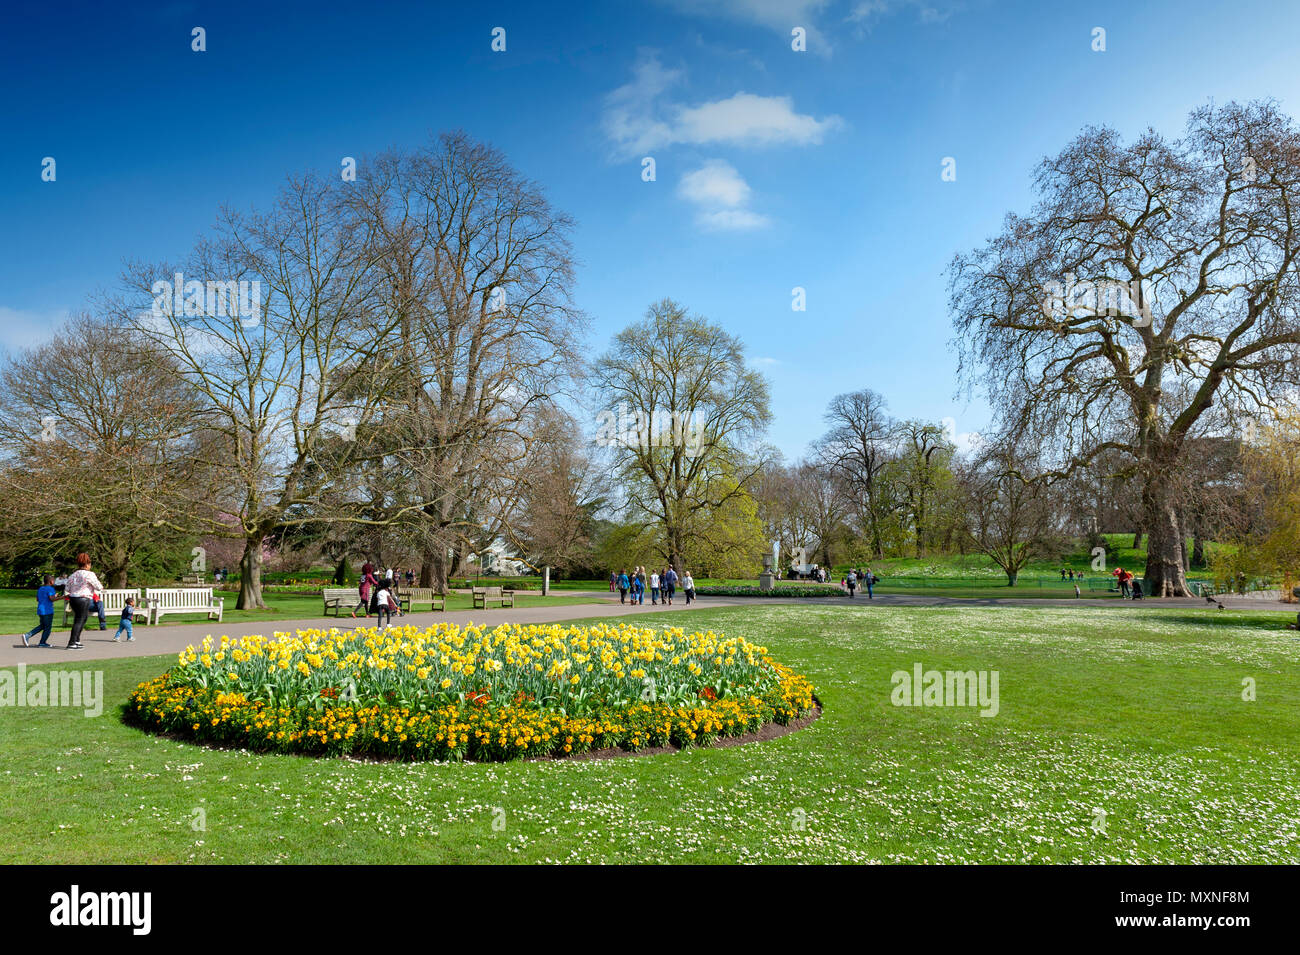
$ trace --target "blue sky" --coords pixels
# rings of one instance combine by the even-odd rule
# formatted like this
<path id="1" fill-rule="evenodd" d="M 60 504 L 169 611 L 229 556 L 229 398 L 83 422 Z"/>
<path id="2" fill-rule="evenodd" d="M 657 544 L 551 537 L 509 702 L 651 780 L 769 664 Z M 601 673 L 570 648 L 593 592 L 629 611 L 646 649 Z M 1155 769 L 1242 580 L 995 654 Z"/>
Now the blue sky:
<path id="1" fill-rule="evenodd" d="M 579 304 L 592 317 L 592 353 L 660 297 L 672 297 L 739 334 L 773 385 L 772 441 L 793 459 L 822 431 L 821 412 L 834 394 L 867 386 L 884 393 L 897 417 L 952 418 L 958 434 L 985 426 L 984 406 L 957 398 L 943 271 L 950 258 L 994 233 L 1006 212 L 1027 207 L 1032 167 L 1088 124 L 1110 124 L 1129 136 L 1149 126 L 1175 136 L 1198 104 L 1271 96 L 1292 114 L 1300 110 L 1300 75 L 1295 68 L 1300 4 L 1285 2 L 997 2 L 993 0 L 639 0 L 557 3 L 315 3 L 30 4 L 5 10 L 0 45 L 0 136 L 0 345 L 13 349 L 39 341 L 101 288 L 113 287 L 125 259 L 175 260 L 213 223 L 219 205 L 264 206 L 289 172 L 338 169 L 341 158 L 419 144 L 441 129 L 461 128 L 497 146 L 578 222 Z M 791 311 L 791 289 L 806 289 L 807 312 Z M 194 26 L 206 29 L 207 51 L 190 50 Z M 806 30 L 808 50 L 791 50 L 791 28 Z M 57 181 L 41 182 L 41 161 L 56 159 Z M 506 29 L 506 52 L 491 51 L 493 27 Z M 644 156 L 655 158 L 656 181 L 641 180 Z M 940 178 L 945 156 L 956 160 L 956 181 Z M 1095 27 L 1105 29 L 1105 52 L 1092 50 Z"/>

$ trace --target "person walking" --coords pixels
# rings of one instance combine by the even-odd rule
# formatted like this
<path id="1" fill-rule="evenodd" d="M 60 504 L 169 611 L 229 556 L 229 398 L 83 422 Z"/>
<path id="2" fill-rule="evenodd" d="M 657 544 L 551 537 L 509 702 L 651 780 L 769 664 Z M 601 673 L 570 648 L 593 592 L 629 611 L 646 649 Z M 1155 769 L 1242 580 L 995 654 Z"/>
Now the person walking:
<path id="1" fill-rule="evenodd" d="M 874 575 L 869 567 L 867 567 L 863 579 L 866 590 L 867 590 L 869 599 L 874 599 L 873 594 L 873 586 L 879 579 Z"/>
<path id="2" fill-rule="evenodd" d="M 22 635 L 24 646 L 30 646 L 30 638 L 40 632 L 41 638 L 37 646 L 44 648 L 51 648 L 49 641 L 52 629 L 54 613 L 53 600 L 57 591 L 53 584 L 53 577 L 45 574 L 42 586 L 37 589 L 37 604 L 38 624 L 30 631 Z"/>
<path id="3" fill-rule="evenodd" d="M 69 576 L 66 584 L 64 598 L 69 604 L 73 612 L 73 624 L 67 649 L 84 649 L 80 639 L 93 605 L 93 596 L 105 589 L 91 569 L 91 561 L 88 553 L 82 552 L 77 555 L 78 570 Z"/>
<path id="4" fill-rule="evenodd" d="M 668 605 L 672 605 L 678 577 L 673 567 L 670 564 L 665 570 L 662 576 L 663 594 L 665 601 Z"/>
<path id="5" fill-rule="evenodd" d="M 378 582 L 375 577 L 373 565 L 368 562 L 362 566 L 362 577 L 359 584 L 359 592 L 360 600 L 350 614 L 355 619 L 357 609 L 363 609 L 365 618 L 369 617 L 371 598 L 372 593 L 376 587 Z"/>
<path id="6" fill-rule="evenodd" d="M 625 569 L 620 569 L 617 581 L 617 585 L 620 597 L 620 604 L 625 604 L 630 587 L 630 581 Z"/>
<path id="7" fill-rule="evenodd" d="M 390 625 L 394 616 L 401 614 L 400 606 L 393 593 L 390 586 L 390 578 L 386 578 L 378 583 L 375 594 L 375 601 L 377 616 L 377 627 L 383 628 L 386 624 Z"/>
<path id="8" fill-rule="evenodd" d="M 643 606 L 645 584 L 639 568 L 638 569 L 632 580 L 632 604 L 639 606 Z"/>
<path id="9" fill-rule="evenodd" d="M 652 599 L 652 605 L 658 605 L 660 593 L 660 576 L 656 571 L 650 574 L 649 582 Z"/>
<path id="10" fill-rule="evenodd" d="M 685 570 L 683 577 L 683 587 L 686 599 L 686 604 L 690 605 L 695 598 L 695 584 L 692 576 L 689 570 Z"/>
<path id="11" fill-rule="evenodd" d="M 609 579 L 609 589 L 610 593 L 614 593 L 617 590 L 618 574 L 613 571 L 612 570 Z"/>
<path id="12" fill-rule="evenodd" d="M 125 602 L 122 610 L 118 629 L 113 638 L 113 642 L 118 642 L 123 632 L 126 633 L 127 642 L 134 642 L 133 631 L 133 619 L 135 608 L 135 599 L 128 597 Z"/>
<path id="13" fill-rule="evenodd" d="M 851 599 L 854 597 L 857 584 L 857 576 L 855 570 L 851 569 L 847 572 L 845 580 L 849 595 Z"/>

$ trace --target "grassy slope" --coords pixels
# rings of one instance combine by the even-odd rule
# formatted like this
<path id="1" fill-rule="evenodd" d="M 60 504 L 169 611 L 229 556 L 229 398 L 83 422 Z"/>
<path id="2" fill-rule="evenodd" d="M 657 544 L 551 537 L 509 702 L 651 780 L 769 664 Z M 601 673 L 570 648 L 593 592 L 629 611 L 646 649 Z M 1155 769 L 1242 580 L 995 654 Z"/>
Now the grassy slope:
<path id="1" fill-rule="evenodd" d="M 65 709 L 0 709 L 1 862 L 494 862 L 518 860 L 667 861 L 1300 861 L 1295 805 L 1300 798 L 1300 743 L 1293 720 L 1300 705 L 1300 641 L 1280 628 L 1288 614 L 1154 610 L 756 606 L 698 611 L 689 622 L 745 635 L 812 677 L 828 710 L 807 730 L 759 745 L 612 761 L 478 765 L 367 764 L 215 751 L 146 736 L 122 725 L 112 711 L 92 720 Z M 890 673 L 917 663 L 940 669 L 997 669 L 1002 712 L 988 720 L 971 709 L 901 708 L 890 705 Z M 105 669 L 108 697 L 116 701 L 169 663 L 163 657 L 80 664 Z M 1245 677 L 1257 680 L 1258 701 L 1240 699 Z M 1093 831 L 1094 808 L 1108 812 L 1105 834 Z M 190 829 L 195 808 L 206 810 L 207 831 Z"/>

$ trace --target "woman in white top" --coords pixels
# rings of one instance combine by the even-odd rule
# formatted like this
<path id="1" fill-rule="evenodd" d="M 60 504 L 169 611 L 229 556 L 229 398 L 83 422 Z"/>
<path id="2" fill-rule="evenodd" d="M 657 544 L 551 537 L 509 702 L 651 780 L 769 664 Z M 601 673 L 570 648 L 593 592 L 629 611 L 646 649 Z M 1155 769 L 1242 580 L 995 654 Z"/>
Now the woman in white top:
<path id="1" fill-rule="evenodd" d="M 684 574 L 682 583 L 684 592 L 686 596 L 686 602 L 688 605 L 694 600 L 695 594 L 695 586 L 693 578 L 688 569 Z"/>
<path id="2" fill-rule="evenodd" d="M 78 570 L 69 576 L 65 585 L 64 598 L 70 603 L 74 619 L 67 649 L 83 649 L 80 637 L 94 603 L 94 596 L 104 590 L 103 586 L 92 570 L 89 555 L 83 552 L 77 555 Z"/>

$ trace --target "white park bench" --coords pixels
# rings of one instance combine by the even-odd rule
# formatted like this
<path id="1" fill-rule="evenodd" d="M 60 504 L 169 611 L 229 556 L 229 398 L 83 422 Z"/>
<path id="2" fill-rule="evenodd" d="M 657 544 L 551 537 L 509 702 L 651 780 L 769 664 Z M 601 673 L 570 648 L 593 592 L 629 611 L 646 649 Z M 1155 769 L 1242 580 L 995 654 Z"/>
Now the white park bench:
<path id="1" fill-rule="evenodd" d="M 152 622 L 156 624 L 161 617 L 168 614 L 205 613 L 211 619 L 221 622 L 224 609 L 224 597 L 214 597 L 213 587 L 202 588 L 145 588 L 144 600 Z"/>
<path id="2" fill-rule="evenodd" d="M 134 598 L 137 614 L 144 610 L 141 602 L 139 589 L 110 589 L 102 591 L 100 595 L 103 603 L 106 619 L 115 619 L 121 613 L 127 598 Z M 67 626 L 70 622 L 71 614 L 71 603 L 64 602 L 63 626 Z M 136 622 L 140 622 L 146 614 L 135 618 Z M 90 619 L 95 617 L 95 612 L 92 604 L 91 615 Z"/>

